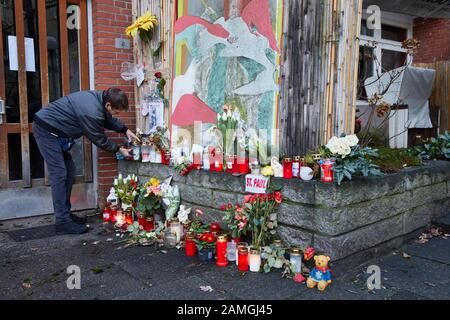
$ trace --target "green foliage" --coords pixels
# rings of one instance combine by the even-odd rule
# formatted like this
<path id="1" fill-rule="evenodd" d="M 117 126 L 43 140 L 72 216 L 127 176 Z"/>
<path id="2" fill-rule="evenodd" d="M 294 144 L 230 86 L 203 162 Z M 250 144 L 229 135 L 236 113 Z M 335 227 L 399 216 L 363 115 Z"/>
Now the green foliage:
<path id="1" fill-rule="evenodd" d="M 157 243 L 161 238 L 162 232 L 164 231 L 165 227 L 163 223 L 159 222 L 155 229 L 153 231 L 147 232 L 140 226 L 138 222 L 134 222 L 134 223 L 128 226 L 127 231 L 130 232 L 130 239 L 126 241 L 132 244 L 136 244 L 146 246 L 144 245 L 149 245 Z"/>
<path id="2" fill-rule="evenodd" d="M 411 154 L 419 156 L 423 160 L 450 160 L 450 131 L 446 131 L 444 134 L 440 135 L 436 138 L 431 138 L 429 143 L 427 143 L 422 147 L 416 147 L 410 150 Z"/>
<path id="3" fill-rule="evenodd" d="M 358 145 L 352 148 L 350 155 L 344 158 L 337 158 L 336 163 L 333 169 L 338 185 L 340 185 L 344 179 L 352 180 L 353 176 L 357 175 L 361 175 L 365 177 L 370 176 L 381 176 L 382 174 L 378 166 L 370 161 L 370 158 L 378 157 L 377 150 L 369 147 L 362 147 Z"/>
<path id="4" fill-rule="evenodd" d="M 268 274 L 273 268 L 278 269 L 284 268 L 291 263 L 285 258 L 286 248 L 278 247 L 272 244 L 273 245 L 267 246 L 262 248 L 261 256 L 264 262 L 263 267 L 263 271 Z"/>
<path id="5" fill-rule="evenodd" d="M 412 154 L 406 150 L 402 149 L 392 149 L 388 147 L 380 147 L 379 150 L 379 157 L 370 157 L 370 160 L 375 164 L 379 166 L 381 171 L 385 173 L 391 173 L 396 172 L 401 169 L 405 167 L 419 166 L 422 165 L 422 160 L 417 156 Z"/>

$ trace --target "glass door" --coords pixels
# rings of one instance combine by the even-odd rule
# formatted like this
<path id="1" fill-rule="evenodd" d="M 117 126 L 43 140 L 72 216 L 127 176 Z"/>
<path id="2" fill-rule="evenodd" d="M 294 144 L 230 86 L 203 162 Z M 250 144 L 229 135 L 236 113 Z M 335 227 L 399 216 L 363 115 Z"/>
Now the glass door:
<path id="1" fill-rule="evenodd" d="M 87 5 L 85 0 L 0 0 L 0 54 L 3 58 L 0 68 L 0 105 L 4 106 L 0 110 L 0 201 L 2 197 L 2 190 L 17 188 L 25 188 L 30 189 L 49 186 L 49 182 L 44 163 L 32 134 L 32 125 L 34 114 L 50 102 L 70 93 L 89 89 L 87 34 Z M 81 137 L 71 153 L 77 166 L 77 183 L 92 183 L 92 148 L 90 142 Z"/>

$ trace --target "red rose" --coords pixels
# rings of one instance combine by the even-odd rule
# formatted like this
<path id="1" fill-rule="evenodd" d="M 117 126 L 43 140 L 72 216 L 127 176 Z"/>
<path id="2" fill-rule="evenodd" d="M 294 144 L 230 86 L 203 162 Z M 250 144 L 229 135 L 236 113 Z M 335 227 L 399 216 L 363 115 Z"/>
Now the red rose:
<path id="1" fill-rule="evenodd" d="M 281 192 L 278 191 L 274 193 L 274 199 L 276 203 L 280 204 L 282 202 L 283 198 Z"/>
<path id="2" fill-rule="evenodd" d="M 221 205 L 219 209 L 222 211 L 226 211 L 227 207 L 228 206 L 224 204 L 222 205 Z"/>
<path id="3" fill-rule="evenodd" d="M 160 72 L 156 72 L 154 75 L 156 78 L 161 79 L 162 77 L 162 73 Z"/>

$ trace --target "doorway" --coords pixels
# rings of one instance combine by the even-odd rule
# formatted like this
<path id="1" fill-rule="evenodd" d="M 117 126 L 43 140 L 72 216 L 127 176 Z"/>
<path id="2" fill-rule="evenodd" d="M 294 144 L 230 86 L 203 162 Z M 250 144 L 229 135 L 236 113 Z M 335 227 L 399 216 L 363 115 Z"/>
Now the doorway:
<path id="1" fill-rule="evenodd" d="M 32 125 L 34 114 L 49 103 L 63 96 L 77 91 L 89 89 L 89 74 L 87 12 L 87 0 L 0 0 L 0 54 L 4 61 L 0 65 L 0 99 L 3 106 L 0 110 L 0 220 L 53 213 L 49 181 L 44 162 L 38 149 L 32 133 Z M 77 167 L 76 180 L 72 195 L 73 210 L 89 209 L 96 207 L 92 167 L 92 144 L 85 138 L 79 138 L 71 153 Z"/>

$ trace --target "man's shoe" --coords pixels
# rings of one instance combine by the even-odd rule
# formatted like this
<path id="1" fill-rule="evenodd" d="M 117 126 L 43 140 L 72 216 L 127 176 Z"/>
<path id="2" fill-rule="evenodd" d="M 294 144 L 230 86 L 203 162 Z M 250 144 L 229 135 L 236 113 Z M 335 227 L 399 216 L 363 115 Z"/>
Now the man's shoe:
<path id="1" fill-rule="evenodd" d="M 87 218 L 83 217 L 80 217 L 72 213 L 70 213 L 70 217 L 72 220 L 74 222 L 81 225 L 85 225 L 87 222 Z"/>
<path id="2" fill-rule="evenodd" d="M 87 225 L 78 224 L 72 221 L 71 221 L 64 223 L 55 225 L 55 228 L 56 234 L 60 235 L 65 234 L 81 234 L 86 233 L 89 229 L 85 226 Z"/>

